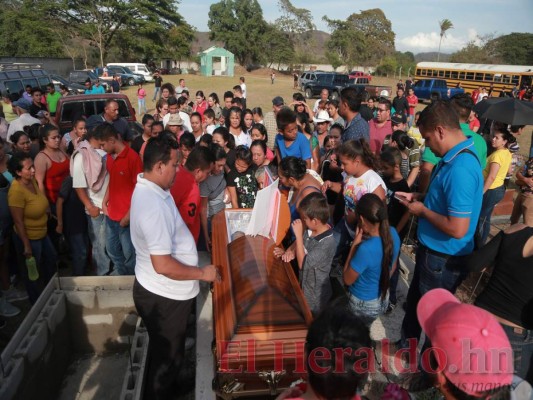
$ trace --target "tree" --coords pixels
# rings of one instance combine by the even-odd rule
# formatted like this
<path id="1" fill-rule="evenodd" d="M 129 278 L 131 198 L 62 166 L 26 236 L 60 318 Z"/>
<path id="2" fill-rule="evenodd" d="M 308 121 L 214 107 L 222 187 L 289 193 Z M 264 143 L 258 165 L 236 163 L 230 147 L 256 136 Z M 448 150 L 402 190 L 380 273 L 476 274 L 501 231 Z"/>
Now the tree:
<path id="1" fill-rule="evenodd" d="M 376 65 L 384 57 L 394 52 L 394 43 L 395 35 L 392 29 L 390 20 L 388 20 L 381 9 L 362 10 L 360 14 L 355 13 L 350 15 L 345 21 L 341 20 L 331 20 L 325 15 L 323 19 L 333 31 L 327 46 L 329 51 L 334 51 L 351 67 L 358 65 L 369 66 Z"/>
<path id="2" fill-rule="evenodd" d="M 393 75 L 397 69 L 398 67 L 398 63 L 395 57 L 391 56 L 388 56 L 383 58 L 382 62 L 380 63 L 376 69 L 376 73 L 379 75 L 384 75 L 388 77 L 389 75 Z"/>
<path id="3" fill-rule="evenodd" d="M 222 0 L 218 3 L 210 5 L 208 26 L 210 30 L 210 39 L 224 42 L 226 49 L 234 53 L 237 60 L 241 65 L 245 66 L 251 63 L 256 63 L 260 61 L 262 57 L 262 52 L 261 45 L 263 37 L 268 31 L 268 26 L 264 19 L 262 10 L 257 0 Z"/>
<path id="4" fill-rule="evenodd" d="M 438 52 L 437 57 L 437 63 L 440 59 L 440 55 L 441 45 L 443 39 L 446 35 L 447 31 L 453 28 L 453 23 L 448 19 L 444 19 L 441 21 L 439 21 L 440 32 L 440 36 Z"/>
<path id="5" fill-rule="evenodd" d="M 528 65 L 533 65 L 533 33 L 512 33 L 510 34 L 501 36 L 490 41 L 486 44 L 493 45 L 495 54 L 502 64 Z"/>
<path id="6" fill-rule="evenodd" d="M 271 68 L 273 63 L 277 63 L 279 69 L 281 63 L 290 63 L 294 60 L 295 54 L 294 48 L 286 33 L 282 32 L 275 24 L 269 24 L 268 29 L 263 38 L 263 45 L 262 43 L 264 64 Z"/>
<path id="7" fill-rule="evenodd" d="M 57 36 L 49 27 L 53 26 L 53 22 L 48 19 L 41 11 L 39 5 L 30 0 L 4 0 L 0 9 L 0 54 L 13 57 L 33 56 L 50 57 L 60 57 L 64 56 L 63 47 Z M 35 18 L 36 15 L 42 15 L 38 22 Z"/>
<path id="8" fill-rule="evenodd" d="M 279 0 L 278 5 L 281 15 L 275 22 L 275 24 L 281 32 L 285 33 L 293 48 L 296 52 L 295 57 L 300 60 L 303 53 L 308 53 L 310 48 L 312 45 L 312 31 L 316 29 L 311 13 L 308 9 L 294 7 L 290 0 Z"/>
<path id="9" fill-rule="evenodd" d="M 136 47 L 136 53 L 140 48 L 146 58 L 146 53 L 154 54 L 162 50 L 162 41 L 169 29 L 175 26 L 187 25 L 177 10 L 175 2 L 171 0 L 95 0 L 91 1 L 81 0 L 36 0 L 46 5 L 47 12 L 66 28 L 70 30 L 75 29 L 79 35 L 91 41 L 92 45 L 98 48 L 100 55 L 100 64 L 105 65 L 106 54 L 114 44 L 120 45 L 124 44 L 115 42 L 116 37 L 123 32 L 129 34 L 129 38 L 122 34 L 121 40 L 128 40 L 128 45 Z"/>
<path id="10" fill-rule="evenodd" d="M 458 51 L 452 54 L 450 58 L 450 62 L 457 63 L 475 63 L 479 64 L 486 63 L 492 63 L 493 61 L 482 46 L 477 45 L 475 41 L 469 41 L 465 47 Z"/>

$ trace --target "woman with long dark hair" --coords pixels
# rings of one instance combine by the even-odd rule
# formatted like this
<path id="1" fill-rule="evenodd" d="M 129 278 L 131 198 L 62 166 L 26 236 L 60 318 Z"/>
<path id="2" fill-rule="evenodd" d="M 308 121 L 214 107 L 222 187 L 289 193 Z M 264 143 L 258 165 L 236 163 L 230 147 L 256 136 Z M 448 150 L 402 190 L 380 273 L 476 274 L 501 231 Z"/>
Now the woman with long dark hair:
<path id="1" fill-rule="evenodd" d="M 389 226 L 387 211 L 387 207 L 380 197 L 372 193 L 367 193 L 361 197 L 356 206 L 356 210 L 359 220 L 354 240 L 344 267 L 344 282 L 349 288 L 349 307 L 352 312 L 361 316 L 365 321 L 369 325 L 388 308 L 388 292 L 390 284 L 390 278 L 396 267 L 400 249 L 400 239 L 395 229 Z M 363 234 L 367 237 L 364 241 Z"/>

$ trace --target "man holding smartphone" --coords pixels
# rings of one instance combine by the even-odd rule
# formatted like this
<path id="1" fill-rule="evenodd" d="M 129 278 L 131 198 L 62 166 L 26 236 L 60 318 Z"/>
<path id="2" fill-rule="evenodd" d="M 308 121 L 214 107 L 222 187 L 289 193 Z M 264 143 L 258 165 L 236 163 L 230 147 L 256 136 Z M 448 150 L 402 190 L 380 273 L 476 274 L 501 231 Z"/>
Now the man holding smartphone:
<path id="1" fill-rule="evenodd" d="M 398 345 L 402 348 L 408 348 L 408 339 L 420 339 L 421 329 L 416 316 L 417 305 L 422 295 L 434 288 L 444 288 L 453 294 L 468 272 L 464 266 L 464 258 L 474 250 L 474 235 L 481 208 L 483 189 L 483 180 L 480 163 L 476 154 L 473 140 L 466 137 L 461 129 L 458 114 L 449 103 L 438 101 L 427 107 L 420 115 L 418 126 L 427 146 L 442 159 L 435 167 L 432 174 L 427 194 L 396 192 L 396 198 L 407 207 L 410 213 L 419 217 L 418 226 L 418 234 L 419 246 L 417 250 L 414 275 L 407 297 L 407 309 L 402 325 L 402 335 Z M 411 365 L 417 360 L 410 360 Z"/>

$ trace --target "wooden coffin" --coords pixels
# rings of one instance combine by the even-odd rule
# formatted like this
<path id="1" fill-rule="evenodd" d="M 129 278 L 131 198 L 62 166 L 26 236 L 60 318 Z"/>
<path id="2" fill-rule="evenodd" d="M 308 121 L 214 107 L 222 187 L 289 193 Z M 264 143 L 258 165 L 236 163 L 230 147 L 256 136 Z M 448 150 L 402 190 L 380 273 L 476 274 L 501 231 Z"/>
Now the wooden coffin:
<path id="1" fill-rule="evenodd" d="M 293 382 L 304 375 L 304 345 L 308 327 L 312 320 L 312 316 L 291 266 L 272 256 L 275 244 L 271 239 L 261 236 L 244 236 L 228 230 L 226 213 L 251 212 L 242 210 L 227 210 L 213 217 L 212 262 L 219 267 L 222 280 L 214 286 L 213 299 L 215 342 L 215 378 L 214 387 L 219 397 L 228 398 L 255 395 L 274 394 L 289 386 Z"/>

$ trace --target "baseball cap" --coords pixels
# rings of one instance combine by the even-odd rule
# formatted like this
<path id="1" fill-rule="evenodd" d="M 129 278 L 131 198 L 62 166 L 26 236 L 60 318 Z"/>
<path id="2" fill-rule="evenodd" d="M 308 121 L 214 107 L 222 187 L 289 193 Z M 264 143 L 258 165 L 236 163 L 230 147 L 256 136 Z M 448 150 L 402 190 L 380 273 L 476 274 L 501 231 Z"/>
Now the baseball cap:
<path id="1" fill-rule="evenodd" d="M 183 121 L 179 114 L 170 114 L 169 121 L 168 119 L 167 125 L 170 126 L 179 126 L 183 125 Z"/>
<path id="2" fill-rule="evenodd" d="M 478 307 L 468 304 L 463 304 L 449 291 L 439 288 L 427 292 L 421 299 L 417 308 L 418 319 L 424 331 L 431 342 L 439 369 L 451 383 L 464 392 L 475 396 L 482 392 L 511 384 L 513 379 L 513 352 L 508 338 L 503 329 L 493 315 Z"/>
<path id="3" fill-rule="evenodd" d="M 277 96 L 273 98 L 272 103 L 275 106 L 280 106 L 284 105 L 284 101 L 282 97 L 281 96 Z"/>
<path id="4" fill-rule="evenodd" d="M 391 116 L 391 122 L 394 124 L 406 123 L 407 121 L 405 114 L 397 113 L 396 113 Z"/>
<path id="5" fill-rule="evenodd" d="M 15 106 L 21 108 L 27 111 L 29 111 L 31 106 L 31 102 L 30 102 L 24 98 L 20 98 L 20 99 L 12 103 L 14 107 Z"/>

